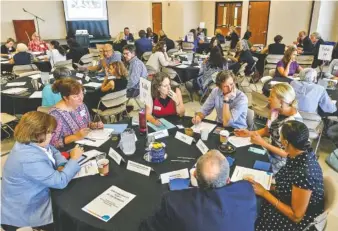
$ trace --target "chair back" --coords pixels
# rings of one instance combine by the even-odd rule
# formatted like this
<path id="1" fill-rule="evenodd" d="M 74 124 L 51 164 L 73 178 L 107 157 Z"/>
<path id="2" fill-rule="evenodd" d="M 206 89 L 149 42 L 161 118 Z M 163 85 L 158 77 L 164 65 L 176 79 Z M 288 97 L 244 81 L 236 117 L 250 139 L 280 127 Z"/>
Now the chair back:
<path id="1" fill-rule="evenodd" d="M 150 51 L 145 52 L 143 53 L 142 58 L 144 61 L 148 61 L 149 59 L 152 54 L 152 52 Z"/>
<path id="2" fill-rule="evenodd" d="M 255 114 L 254 110 L 248 108 L 247 112 L 247 116 L 246 121 L 248 126 L 248 130 L 250 130 L 250 131 L 254 129 L 254 118 Z"/>
<path id="3" fill-rule="evenodd" d="M 157 72 L 153 67 L 149 65 L 145 65 L 147 70 L 148 76 L 151 75 L 153 75 L 157 73 Z"/>
<path id="4" fill-rule="evenodd" d="M 39 106 L 37 109 L 37 111 L 42 112 L 48 114 L 49 111 L 52 107 Z"/>
<path id="5" fill-rule="evenodd" d="M 274 69 L 276 68 L 276 64 L 283 58 L 283 55 L 279 55 L 269 54 L 265 59 L 265 65 L 264 69 Z"/>
<path id="6" fill-rule="evenodd" d="M 252 104 L 252 109 L 254 110 L 255 114 L 261 117 L 265 118 L 269 118 L 270 112 L 270 111 L 268 107 L 268 98 L 264 95 L 255 91 L 253 91 L 251 92 Z"/>
<path id="7" fill-rule="evenodd" d="M 167 73 L 169 76 L 171 80 L 175 79 L 178 74 L 174 69 L 165 67 L 162 67 L 162 72 Z"/>
<path id="8" fill-rule="evenodd" d="M 189 42 L 182 42 L 182 49 L 185 50 L 193 50 L 194 48 L 194 44 Z"/>
<path id="9" fill-rule="evenodd" d="M 17 117 L 14 116 L 6 113 L 1 113 L 0 116 L 0 124 L 6 124 L 14 121 L 17 120 Z"/>
<path id="10" fill-rule="evenodd" d="M 118 106 L 127 102 L 128 101 L 127 94 L 127 90 L 126 89 L 108 94 L 101 98 L 101 103 L 108 108 L 109 108 L 113 107 Z"/>
<path id="11" fill-rule="evenodd" d="M 60 61 L 59 61 L 54 64 L 54 68 L 61 67 L 67 67 L 68 69 L 73 70 L 72 63 L 72 59 L 68 59 L 70 60 Z"/>
<path id="12" fill-rule="evenodd" d="M 100 51 L 97 49 L 90 48 L 89 50 L 90 54 L 92 54 L 93 59 L 95 60 L 99 60 L 100 58 Z"/>
<path id="13" fill-rule="evenodd" d="M 300 55 L 296 57 L 296 60 L 299 65 L 303 67 L 308 67 L 312 65 L 314 58 L 314 56 L 312 55 Z"/>
<path id="14" fill-rule="evenodd" d="M 245 77 L 245 72 L 246 66 L 249 64 L 247 63 L 243 63 L 240 68 L 238 72 L 238 76 Z"/>
<path id="15" fill-rule="evenodd" d="M 83 56 L 82 56 L 80 60 L 83 64 L 83 66 L 92 66 L 93 60 L 94 60 L 93 55 L 94 54 L 87 54 Z"/>
<path id="16" fill-rule="evenodd" d="M 175 53 L 179 51 L 178 49 L 174 48 L 171 49 L 167 51 L 168 56 L 171 56 Z"/>
<path id="17" fill-rule="evenodd" d="M 18 77 L 23 77 L 35 74 L 38 74 L 42 72 L 37 68 L 38 67 L 34 64 L 29 64 L 27 65 L 14 65 L 12 70 L 13 74 L 17 76 Z"/>

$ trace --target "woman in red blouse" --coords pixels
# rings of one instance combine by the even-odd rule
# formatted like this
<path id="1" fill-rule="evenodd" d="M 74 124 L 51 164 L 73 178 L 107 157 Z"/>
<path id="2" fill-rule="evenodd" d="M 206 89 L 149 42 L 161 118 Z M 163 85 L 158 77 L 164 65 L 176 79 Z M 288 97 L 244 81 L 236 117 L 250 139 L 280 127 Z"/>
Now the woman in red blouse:
<path id="1" fill-rule="evenodd" d="M 161 123 L 157 118 L 162 117 L 173 115 L 184 115 L 185 111 L 181 92 L 179 88 L 176 88 L 176 91 L 171 90 L 170 82 L 170 78 L 168 74 L 162 72 L 158 72 L 160 73 L 155 74 L 152 81 L 152 88 L 151 86 L 153 102 L 152 105 L 146 105 L 147 115 L 147 121 L 149 121 L 155 125 L 160 127 Z"/>
<path id="2" fill-rule="evenodd" d="M 32 40 L 29 42 L 28 47 L 30 51 L 37 52 L 44 52 L 48 50 L 49 49 L 46 43 L 42 40 L 40 40 L 40 37 L 36 32 L 32 34 Z"/>

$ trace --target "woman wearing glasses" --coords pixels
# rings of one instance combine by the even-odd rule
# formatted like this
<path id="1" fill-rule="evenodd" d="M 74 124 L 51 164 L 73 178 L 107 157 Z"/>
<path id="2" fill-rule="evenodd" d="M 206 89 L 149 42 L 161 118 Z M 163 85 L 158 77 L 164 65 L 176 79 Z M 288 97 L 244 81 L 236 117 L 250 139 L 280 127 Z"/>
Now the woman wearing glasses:
<path id="1" fill-rule="evenodd" d="M 151 89 L 153 101 L 151 108 L 150 105 L 146 105 L 147 115 L 147 120 L 157 126 L 161 126 L 161 122 L 156 118 L 163 117 L 173 115 L 178 115 L 183 116 L 185 111 L 181 91 L 177 87 L 175 91 L 171 90 L 170 82 L 170 78 L 168 74 L 162 72 L 158 72 L 160 73 L 155 74 L 152 81 L 152 85 Z"/>

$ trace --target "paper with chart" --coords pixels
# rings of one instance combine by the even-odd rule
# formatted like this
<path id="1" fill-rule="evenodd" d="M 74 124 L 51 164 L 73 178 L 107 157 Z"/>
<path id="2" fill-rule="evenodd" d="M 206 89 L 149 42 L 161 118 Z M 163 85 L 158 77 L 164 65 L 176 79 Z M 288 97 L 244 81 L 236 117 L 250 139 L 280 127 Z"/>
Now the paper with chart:
<path id="1" fill-rule="evenodd" d="M 210 134 L 212 131 L 216 126 L 216 124 L 212 124 L 207 122 L 201 122 L 201 123 L 194 125 L 191 127 L 195 133 L 200 133 L 201 130 L 207 129 Z"/>
<path id="2" fill-rule="evenodd" d="M 10 94 L 17 95 L 25 92 L 29 89 L 27 88 L 8 88 L 10 89 L 3 90 L 2 93 L 6 94 Z"/>
<path id="3" fill-rule="evenodd" d="M 42 98 L 42 91 L 36 91 L 31 95 L 30 96 L 29 98 Z"/>
<path id="4" fill-rule="evenodd" d="M 247 146 L 252 144 L 250 140 L 252 138 L 248 137 L 242 137 L 230 136 L 228 139 L 229 142 L 236 147 L 240 147 Z"/>
<path id="5" fill-rule="evenodd" d="M 265 189 L 269 190 L 272 182 L 272 173 L 270 173 L 263 171 L 253 169 L 249 168 L 242 167 L 240 166 L 236 166 L 232 176 L 231 177 L 231 182 L 236 182 L 242 180 L 244 180 L 244 178 L 249 178 L 261 184 Z"/>
<path id="6" fill-rule="evenodd" d="M 25 82 L 11 82 L 13 83 L 8 83 L 7 82 L 6 87 L 10 87 L 23 86 L 27 83 Z"/>
<path id="7" fill-rule="evenodd" d="M 91 160 L 81 166 L 80 171 L 75 175 L 73 179 L 88 176 L 95 175 L 99 173 L 98 168 L 96 161 L 97 160 Z"/>
<path id="8" fill-rule="evenodd" d="M 112 186 L 109 188 L 104 192 L 84 207 L 81 209 L 84 211 L 106 222 L 107 222 L 123 208 L 132 200 L 135 198 L 135 195 L 125 191 L 115 186 Z"/>
<path id="9" fill-rule="evenodd" d="M 148 125 L 149 126 L 155 131 L 165 130 L 173 128 L 175 128 L 175 125 L 174 125 L 165 119 L 163 118 L 162 118 L 158 120 L 162 123 L 161 124 L 160 126 L 157 126 L 149 122 L 147 123 Z"/>

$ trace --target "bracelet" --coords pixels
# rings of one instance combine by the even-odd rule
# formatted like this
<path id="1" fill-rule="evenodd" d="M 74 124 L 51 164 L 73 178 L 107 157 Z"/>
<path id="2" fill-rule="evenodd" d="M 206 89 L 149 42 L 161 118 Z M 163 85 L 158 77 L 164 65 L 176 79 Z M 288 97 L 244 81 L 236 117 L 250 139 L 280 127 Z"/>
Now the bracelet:
<path id="1" fill-rule="evenodd" d="M 280 201 L 280 200 L 278 199 L 275 205 L 275 207 L 276 209 L 278 205 Z"/>

